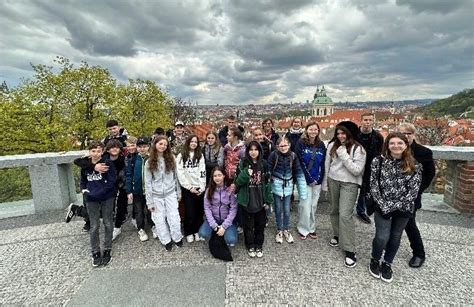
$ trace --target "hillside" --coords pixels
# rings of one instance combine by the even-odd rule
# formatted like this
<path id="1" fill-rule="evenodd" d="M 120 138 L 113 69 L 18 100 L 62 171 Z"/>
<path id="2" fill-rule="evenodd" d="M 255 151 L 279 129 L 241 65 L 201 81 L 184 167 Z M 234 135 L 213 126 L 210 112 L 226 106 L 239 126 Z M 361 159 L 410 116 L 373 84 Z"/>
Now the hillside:
<path id="1" fill-rule="evenodd" d="M 417 110 L 429 116 L 434 117 L 450 116 L 455 118 L 464 117 L 474 119 L 474 89 L 466 89 L 447 98 L 436 100 L 427 106 L 421 107 Z"/>

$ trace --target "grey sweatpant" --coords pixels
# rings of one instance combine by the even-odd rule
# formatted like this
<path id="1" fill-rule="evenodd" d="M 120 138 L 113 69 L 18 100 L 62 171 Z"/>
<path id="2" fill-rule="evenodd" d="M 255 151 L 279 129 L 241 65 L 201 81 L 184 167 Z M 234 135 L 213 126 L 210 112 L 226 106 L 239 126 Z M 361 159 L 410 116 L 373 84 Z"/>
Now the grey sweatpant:
<path id="1" fill-rule="evenodd" d="M 328 178 L 328 190 L 331 207 L 330 212 L 330 220 L 332 225 L 334 236 L 339 236 L 339 245 L 344 251 L 353 252 L 355 251 L 355 225 L 354 210 L 359 188 L 357 184 L 338 181 Z"/>

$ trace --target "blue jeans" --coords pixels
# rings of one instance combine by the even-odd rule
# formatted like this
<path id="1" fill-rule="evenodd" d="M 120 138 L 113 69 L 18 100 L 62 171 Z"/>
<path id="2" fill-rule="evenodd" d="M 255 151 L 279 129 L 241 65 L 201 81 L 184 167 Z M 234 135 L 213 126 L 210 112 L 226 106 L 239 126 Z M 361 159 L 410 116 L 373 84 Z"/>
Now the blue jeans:
<path id="1" fill-rule="evenodd" d="M 231 225 L 225 230 L 224 237 L 225 242 L 229 245 L 234 245 L 236 244 L 238 239 L 237 236 L 237 229 L 235 225 Z M 210 238 L 213 230 L 210 226 L 207 220 L 205 220 L 203 224 L 201 226 L 199 230 L 199 236 L 204 238 L 207 240 Z"/>
<path id="2" fill-rule="evenodd" d="M 275 194 L 273 194 L 274 198 L 274 204 L 276 219 L 276 223 L 278 231 L 283 230 L 289 230 L 290 209 L 291 195 L 285 196 L 286 197 L 281 197 Z"/>
<path id="3" fill-rule="evenodd" d="M 403 217 L 395 216 L 389 219 L 385 219 L 379 212 L 375 211 L 375 225 L 376 231 L 375 236 L 372 243 L 372 258 L 379 261 L 385 249 L 384 261 L 391 264 L 393 261 L 400 245 L 401 237 L 409 219 L 408 217 Z"/>

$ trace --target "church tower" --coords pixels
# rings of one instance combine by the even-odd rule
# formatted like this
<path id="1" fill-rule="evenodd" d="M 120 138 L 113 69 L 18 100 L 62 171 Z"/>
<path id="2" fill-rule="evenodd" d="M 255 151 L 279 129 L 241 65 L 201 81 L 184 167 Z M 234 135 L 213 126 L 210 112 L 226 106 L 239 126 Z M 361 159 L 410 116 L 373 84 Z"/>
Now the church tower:
<path id="1" fill-rule="evenodd" d="M 323 84 L 322 89 L 319 89 L 319 84 L 313 97 L 314 98 L 312 102 L 312 116 L 315 117 L 322 117 L 331 115 L 334 111 L 334 103 L 333 103 L 331 98 L 327 96 L 326 91 Z"/>

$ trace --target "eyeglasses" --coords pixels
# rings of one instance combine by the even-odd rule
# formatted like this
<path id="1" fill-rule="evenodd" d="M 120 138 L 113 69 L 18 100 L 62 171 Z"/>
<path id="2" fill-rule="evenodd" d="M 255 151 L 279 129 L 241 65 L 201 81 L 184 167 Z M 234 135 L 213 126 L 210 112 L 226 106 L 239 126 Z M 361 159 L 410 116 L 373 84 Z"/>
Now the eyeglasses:
<path id="1" fill-rule="evenodd" d="M 290 145 L 284 144 L 286 145 L 279 145 L 280 148 L 288 147 Z"/>

